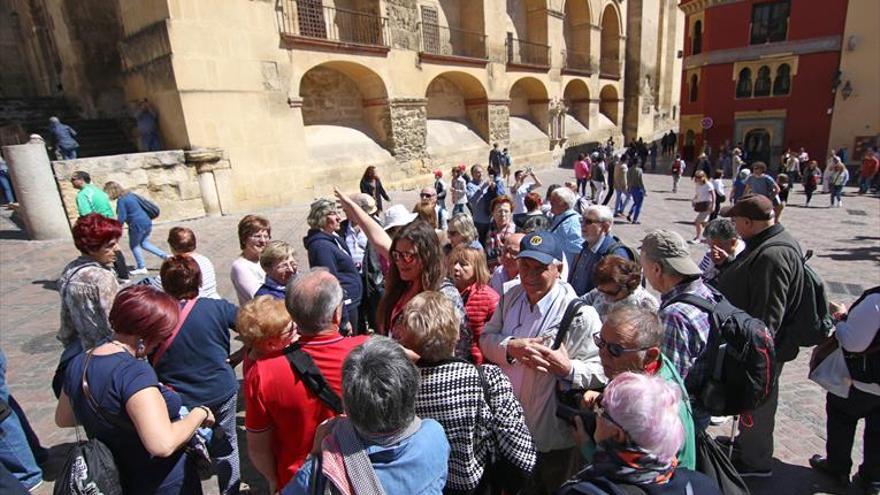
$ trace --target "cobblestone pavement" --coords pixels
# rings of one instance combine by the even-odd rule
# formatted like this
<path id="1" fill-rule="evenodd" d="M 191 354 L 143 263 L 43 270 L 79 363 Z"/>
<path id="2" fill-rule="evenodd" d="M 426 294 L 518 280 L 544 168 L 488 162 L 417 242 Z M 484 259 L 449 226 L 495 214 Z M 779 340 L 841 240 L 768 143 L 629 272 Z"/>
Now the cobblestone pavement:
<path id="1" fill-rule="evenodd" d="M 66 263 L 78 254 L 70 242 L 27 241 L 5 212 L 0 219 L 0 344 L 9 358 L 8 378 L 12 392 L 23 406 L 44 445 L 51 447 L 51 459 L 46 467 L 46 482 L 36 493 L 51 493 L 53 480 L 70 444 L 75 438 L 72 430 L 63 430 L 54 426 L 53 417 L 56 402 L 50 390 L 50 382 L 61 347 L 55 339 L 59 315 L 55 280 Z M 828 195 L 814 197 L 815 207 L 802 208 L 804 197 L 798 188 L 784 214 L 783 221 L 805 248 L 814 250 L 815 255 L 810 263 L 823 277 L 833 299 L 850 303 L 865 289 L 880 281 L 880 202 L 876 196 L 858 196 L 848 187 L 842 209 L 827 209 Z M 849 493 L 844 489 L 836 488 L 808 468 L 807 460 L 813 453 L 824 453 L 824 392 L 805 377 L 809 352 L 802 352 L 797 360 L 786 367 L 781 379 L 780 405 L 777 420 L 775 477 L 751 484 L 755 494 Z M 647 231 L 660 227 L 672 228 L 687 238 L 693 237 L 693 214 L 689 202 L 694 187 L 683 180 L 678 194 L 671 193 L 671 179 L 666 175 L 649 175 L 645 176 L 648 190 L 640 225 L 618 224 L 613 230 L 625 240 L 636 246 Z M 234 301 L 234 295 L 228 275 L 231 263 L 239 253 L 235 227 L 240 215 L 178 222 L 192 228 L 198 235 L 198 251 L 211 258 L 217 269 L 220 293 Z M 300 266 L 307 266 L 301 239 L 305 235 L 308 205 L 291 205 L 261 212 L 272 221 L 274 238 L 286 239 L 299 248 Z M 244 456 L 244 479 L 257 493 L 265 493 L 265 486 Z M 559 169 L 538 172 L 545 185 L 571 179 L 572 171 Z M 392 192 L 393 201 L 411 205 L 418 199 L 416 191 Z M 158 223 L 151 238 L 158 245 L 162 244 L 172 223 Z M 861 426 L 853 459 L 856 465 L 861 461 Z M 148 267 L 156 271 L 160 261 L 147 253 Z M 216 483 L 208 482 L 205 486 L 208 493 L 216 493 Z M 703 255 L 703 247 L 696 247 L 692 253 L 697 260 Z M 730 428 L 729 423 L 713 430 L 717 434 Z M 243 421 L 243 412 L 239 412 L 239 426 Z M 130 263 L 133 259 L 130 252 L 125 252 Z"/>

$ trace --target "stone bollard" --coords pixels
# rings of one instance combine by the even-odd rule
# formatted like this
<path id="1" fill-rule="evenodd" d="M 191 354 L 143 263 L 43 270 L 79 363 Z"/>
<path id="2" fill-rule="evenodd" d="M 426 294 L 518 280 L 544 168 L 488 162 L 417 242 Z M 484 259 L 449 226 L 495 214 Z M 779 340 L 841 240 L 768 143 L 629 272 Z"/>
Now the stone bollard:
<path id="1" fill-rule="evenodd" d="M 20 206 L 20 211 L 29 239 L 36 240 L 71 239 L 71 228 L 64 210 L 56 182 L 45 146 L 41 144 L 6 145 L 3 150 L 9 165 L 9 171 Z"/>
<path id="2" fill-rule="evenodd" d="M 222 215 L 220 197 L 218 193 L 214 172 L 215 168 L 219 168 L 218 164 L 223 158 L 223 151 L 219 149 L 196 149 L 184 151 L 186 165 L 195 167 L 197 173 L 201 195 L 205 211 L 207 216 L 218 216 Z"/>

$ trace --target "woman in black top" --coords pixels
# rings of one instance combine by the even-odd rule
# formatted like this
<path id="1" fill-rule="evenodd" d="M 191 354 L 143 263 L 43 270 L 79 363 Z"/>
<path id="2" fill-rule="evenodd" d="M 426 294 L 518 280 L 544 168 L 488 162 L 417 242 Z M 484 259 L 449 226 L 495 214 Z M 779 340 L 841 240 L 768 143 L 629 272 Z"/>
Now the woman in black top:
<path id="1" fill-rule="evenodd" d="M 376 172 L 376 166 L 368 166 L 365 171 L 360 182 L 360 190 L 361 192 L 369 195 L 375 199 L 377 208 L 380 211 L 384 210 L 382 200 L 391 201 L 385 190 Z"/>

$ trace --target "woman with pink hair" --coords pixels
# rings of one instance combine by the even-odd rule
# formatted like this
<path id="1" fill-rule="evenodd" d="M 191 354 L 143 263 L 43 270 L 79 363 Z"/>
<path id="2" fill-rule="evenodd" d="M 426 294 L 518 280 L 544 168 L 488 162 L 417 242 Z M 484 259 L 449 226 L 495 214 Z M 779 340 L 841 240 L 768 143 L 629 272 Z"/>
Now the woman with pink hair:
<path id="1" fill-rule="evenodd" d="M 716 483 L 701 473 L 678 467 L 676 455 L 684 441 L 685 432 L 679 416 L 680 391 L 677 387 L 667 384 L 661 377 L 628 372 L 624 372 L 614 378 L 606 387 L 599 399 L 594 402 L 595 428 L 593 439 L 598 448 L 592 463 L 559 489 L 556 495 L 569 495 L 579 493 L 619 493 L 628 486 L 634 486 L 651 495 L 683 495 L 687 494 L 722 495 Z M 578 437 L 585 435 L 582 424 L 578 418 Z"/>

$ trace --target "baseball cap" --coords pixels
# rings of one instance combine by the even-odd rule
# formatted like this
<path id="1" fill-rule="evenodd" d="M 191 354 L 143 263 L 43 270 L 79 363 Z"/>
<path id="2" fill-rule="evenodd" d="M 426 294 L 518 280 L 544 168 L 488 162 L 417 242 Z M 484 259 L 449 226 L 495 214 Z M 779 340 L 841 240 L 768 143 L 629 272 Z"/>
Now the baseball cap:
<path id="1" fill-rule="evenodd" d="M 644 256 L 651 260 L 664 260 L 674 270 L 681 275 L 689 276 L 702 275 L 702 271 L 690 256 L 688 246 L 683 238 L 677 233 L 667 230 L 659 229 L 651 232 L 643 239 L 641 248 Z"/>
<path id="2" fill-rule="evenodd" d="M 535 260 L 546 265 L 555 262 L 561 262 L 563 255 L 562 247 L 553 233 L 545 231 L 537 231 L 523 238 L 520 243 L 520 252 L 517 258 L 520 259 L 526 258 Z"/>
<path id="3" fill-rule="evenodd" d="M 760 194 L 748 194 L 743 196 L 732 206 L 721 208 L 719 214 L 723 217 L 741 217 L 753 220 L 768 220 L 773 218 L 773 205 L 769 198 Z"/>

